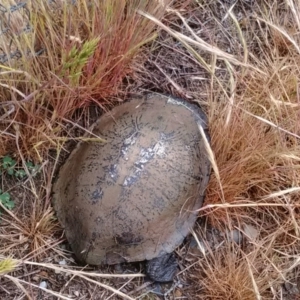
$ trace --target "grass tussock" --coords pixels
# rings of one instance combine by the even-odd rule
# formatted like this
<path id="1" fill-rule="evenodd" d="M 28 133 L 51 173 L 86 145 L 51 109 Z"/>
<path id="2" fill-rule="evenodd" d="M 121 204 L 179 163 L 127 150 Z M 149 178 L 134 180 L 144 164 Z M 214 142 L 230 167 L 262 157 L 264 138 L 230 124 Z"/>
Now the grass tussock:
<path id="1" fill-rule="evenodd" d="M 1 221 L 0 236 L 1 240 L 0 249 L 0 254 L 9 257 L 9 256 L 22 257 L 22 259 L 44 259 L 47 257 L 49 249 L 53 249 L 56 245 L 60 244 L 61 240 L 59 235 L 60 229 L 58 225 L 52 209 L 48 206 L 44 207 L 39 203 L 38 198 L 42 195 L 42 191 L 38 191 L 36 195 L 36 201 L 32 201 L 32 193 L 25 188 L 23 189 L 19 188 L 18 194 L 21 196 L 20 190 L 22 191 L 23 199 L 17 203 L 18 210 L 14 211 L 10 211 L 6 209 L 1 204 Z M 12 196 L 16 202 L 17 200 L 16 193 L 12 192 Z M 32 185 L 33 189 L 35 189 L 35 185 Z M 56 252 L 60 252 L 58 249 Z"/>
<path id="2" fill-rule="evenodd" d="M 188 276 L 193 283 L 193 288 L 198 287 L 193 293 L 197 295 L 199 299 L 234 299 L 238 300 L 245 299 L 272 299 L 280 295 L 285 295 L 289 299 L 296 299 L 299 295 L 299 259 L 298 255 L 299 251 L 299 236 L 295 236 L 295 215 L 290 215 L 285 222 L 279 223 L 280 213 L 271 222 L 267 215 L 263 217 L 264 225 L 254 227 L 259 230 L 253 233 L 244 226 L 237 227 L 243 234 L 243 241 L 239 244 L 234 243 L 232 240 L 226 239 L 216 247 L 205 246 L 206 254 L 200 258 L 193 264 L 193 268 Z M 291 292 L 285 288 L 285 284 L 296 287 L 295 292 Z M 274 215 L 276 210 L 269 207 L 269 213 Z M 273 222 L 273 226 L 269 225 Z"/>
<path id="3" fill-rule="evenodd" d="M 6 273 L 11 272 L 15 269 L 16 265 L 16 262 L 11 258 L 2 258 L 4 257 L 0 258 L 0 275 L 2 275 Z"/>
<path id="4" fill-rule="evenodd" d="M 203 261 L 199 266 L 202 270 L 204 278 L 201 282 L 201 284 L 205 290 L 205 297 L 198 295 L 198 299 L 214 299 L 218 300 L 225 299 L 242 300 L 240 299 L 251 300 L 256 299 L 257 294 L 268 288 L 265 281 L 261 280 L 265 274 L 258 273 L 258 269 L 253 275 L 251 268 L 249 268 L 249 263 L 238 250 L 234 252 L 234 247 L 218 252 L 209 259 Z"/>
<path id="5" fill-rule="evenodd" d="M 220 181 L 214 176 L 209 189 L 209 203 L 219 203 L 223 201 L 237 205 L 246 203 L 259 205 L 276 204 L 282 206 L 291 205 L 294 209 L 299 203 L 299 190 L 300 182 L 299 163 L 300 129 L 299 116 L 300 112 L 298 87 L 300 75 L 298 66 L 300 58 L 300 54 L 296 48 L 287 44 L 284 50 L 281 42 L 277 45 L 279 30 L 286 24 L 279 24 L 277 19 L 272 19 L 272 15 L 263 15 L 266 24 L 274 24 L 269 32 L 270 45 L 266 42 L 266 32 L 257 32 L 257 47 L 259 47 L 259 55 L 249 52 L 248 62 L 254 69 L 238 70 L 231 74 L 230 85 L 225 87 L 230 93 L 222 94 L 217 93 L 211 104 L 212 108 L 209 113 L 212 137 L 212 145 L 218 166 Z M 221 210 L 214 213 L 214 218 L 224 218 L 231 210 Z M 299 44 L 300 40 L 295 36 L 290 36 L 291 40 L 296 39 L 295 43 Z M 274 38 L 274 28 L 278 29 Z M 215 84 L 214 88 L 219 89 Z M 218 189 L 219 185 L 223 189 Z"/>
<path id="6" fill-rule="evenodd" d="M 92 103 L 102 106 L 110 104 L 111 98 L 119 93 L 119 87 L 125 75 L 130 72 L 130 63 L 142 45 L 150 41 L 155 37 L 154 24 L 150 22 L 136 13 L 136 9 L 143 9 L 160 18 L 164 12 L 164 3 L 169 2 L 140 0 L 119 1 L 115 0 L 103 1 L 89 1 L 77 0 L 74 5 L 69 1 L 40 1 L 30 0 L 23 3 L 18 3 L 12 0 L 6 0 L 1 3 L 3 8 L 0 12 L 1 26 L 0 57 L 0 92 L 1 126 L 0 155 L 16 151 L 17 147 L 28 157 L 42 160 L 43 154 L 50 148 L 56 148 L 60 141 L 59 137 L 61 132 L 65 129 L 61 122 L 73 115 L 76 110 Z"/>

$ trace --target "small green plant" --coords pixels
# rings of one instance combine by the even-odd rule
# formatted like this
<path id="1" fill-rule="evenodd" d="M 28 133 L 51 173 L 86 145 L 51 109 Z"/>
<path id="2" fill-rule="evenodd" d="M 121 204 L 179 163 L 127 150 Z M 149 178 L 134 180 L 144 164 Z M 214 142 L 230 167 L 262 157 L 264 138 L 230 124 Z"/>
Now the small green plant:
<path id="1" fill-rule="evenodd" d="M 15 160 L 9 156 L 4 156 L 2 159 L 2 161 L 0 167 L 0 175 L 5 171 L 8 173 L 6 174 L 13 176 L 17 178 L 22 179 L 26 176 L 26 173 L 24 169 L 18 166 L 16 160 Z M 30 175 L 35 175 L 37 172 L 39 168 L 39 165 L 34 165 L 32 162 L 28 161 L 30 162 L 26 162 L 26 166 L 29 171 L 32 174 Z"/>
<path id="2" fill-rule="evenodd" d="M 18 165 L 16 161 L 11 157 L 7 155 L 2 158 L 0 165 L 0 176 L 5 172 L 10 176 L 12 176 L 19 179 L 23 179 L 25 178 L 27 174 L 25 170 L 19 166 Z M 3 192 L 0 188 L 0 202 L 6 209 L 11 210 L 14 208 L 15 204 L 13 200 L 11 199 L 11 195 L 7 192 Z M 30 162 L 26 162 L 26 166 L 31 175 L 33 176 L 38 172 L 39 166 L 40 165 L 34 165 L 32 162 L 28 161 Z M 0 210 L 0 214 L 1 216 L 1 212 Z"/>
<path id="3" fill-rule="evenodd" d="M 3 170 L 6 170 L 9 175 L 13 175 L 14 174 L 14 170 L 16 165 L 16 161 L 10 157 L 8 156 L 6 156 L 2 158 L 2 164 L 1 166 Z"/>
<path id="4" fill-rule="evenodd" d="M 0 201 L 3 206 L 7 209 L 10 210 L 14 208 L 15 204 L 13 200 L 11 200 L 11 197 L 9 193 L 8 192 L 4 192 L 4 194 L 0 188 Z"/>

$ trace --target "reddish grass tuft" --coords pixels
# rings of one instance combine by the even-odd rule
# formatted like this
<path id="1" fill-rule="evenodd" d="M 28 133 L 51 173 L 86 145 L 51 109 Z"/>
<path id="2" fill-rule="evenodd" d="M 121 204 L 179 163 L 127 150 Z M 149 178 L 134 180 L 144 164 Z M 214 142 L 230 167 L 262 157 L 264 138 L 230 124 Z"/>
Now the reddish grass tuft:
<path id="1" fill-rule="evenodd" d="M 16 152 L 16 144 L 26 156 L 41 160 L 43 155 L 50 149 L 58 146 L 58 138 L 63 129 L 61 121 L 72 116 L 77 109 L 85 107 L 93 102 L 100 106 L 111 105 L 112 97 L 117 97 L 123 77 L 130 72 L 130 63 L 143 45 L 155 37 L 154 24 L 136 13 L 136 9 L 142 9 L 160 17 L 164 12 L 163 2 L 134 0 L 122 1 L 115 0 L 103 1 L 87 1 L 79 0 L 72 6 L 66 1 L 45 2 L 32 0 L 14 10 L 9 11 L 9 7 L 14 3 L 6 1 L 3 5 L 8 10 L 0 13 L 1 22 L 5 24 L 1 44 L 2 54 L 8 56 L 18 53 L 20 59 L 10 59 L 2 64 L 0 75 L 1 80 L 0 89 L 1 126 L 0 155 L 10 152 Z M 26 26 L 32 30 L 28 31 L 23 30 Z"/>

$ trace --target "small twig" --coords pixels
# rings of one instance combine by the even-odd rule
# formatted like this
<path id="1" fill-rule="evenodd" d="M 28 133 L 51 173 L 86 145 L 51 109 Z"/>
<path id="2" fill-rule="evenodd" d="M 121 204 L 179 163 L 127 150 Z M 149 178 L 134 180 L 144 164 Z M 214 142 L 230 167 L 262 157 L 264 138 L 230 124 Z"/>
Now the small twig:
<path id="1" fill-rule="evenodd" d="M 11 104 L 9 105 L 10 109 L 1 116 L 0 117 L 0 121 L 4 120 L 6 118 L 10 115 L 15 111 L 15 106 Z"/>
<path id="2" fill-rule="evenodd" d="M 250 207 L 288 207 L 286 208 L 292 207 L 297 208 L 295 207 L 300 207 L 300 204 L 289 204 L 265 203 L 253 203 L 239 204 L 224 203 L 220 204 L 210 204 L 206 205 L 196 211 L 203 211 L 207 209 L 216 208 L 231 208 Z"/>
<path id="3" fill-rule="evenodd" d="M 129 283 L 135 278 L 132 278 L 130 279 L 119 288 L 118 291 L 122 290 L 127 284 L 128 286 L 128 282 Z M 108 300 L 112 298 L 115 294 L 115 293 L 111 294 L 106 300 Z M 127 295 L 131 295 L 129 294 L 127 293 Z"/>
<path id="4" fill-rule="evenodd" d="M 136 288 L 130 292 L 129 291 L 128 295 L 132 295 L 142 290 L 152 284 L 153 284 L 153 281 L 147 281 L 145 282 L 141 285 Z"/>
<path id="5" fill-rule="evenodd" d="M 18 287 L 22 288 L 23 291 L 29 299 L 32 299 L 29 295 L 25 288 L 19 283 L 24 283 L 31 286 L 42 290 L 46 292 L 59 298 L 59 299 L 70 300 L 74 300 L 70 298 L 62 295 L 56 292 L 51 290 L 37 285 L 32 283 L 30 283 L 21 279 L 18 279 L 12 276 L 8 275 L 4 275 L 4 276 L 12 281 L 17 284 L 18 281 Z"/>

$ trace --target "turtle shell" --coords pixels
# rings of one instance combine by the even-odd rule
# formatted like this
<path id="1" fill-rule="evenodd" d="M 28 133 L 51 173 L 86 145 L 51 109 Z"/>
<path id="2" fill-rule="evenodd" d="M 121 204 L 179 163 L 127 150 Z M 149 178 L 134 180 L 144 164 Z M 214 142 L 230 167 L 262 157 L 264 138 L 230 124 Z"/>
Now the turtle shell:
<path id="1" fill-rule="evenodd" d="M 197 217 L 197 211 L 202 205 L 210 173 L 210 163 L 201 131 L 199 127 L 203 128 L 207 138 L 207 124 L 205 115 L 198 106 L 190 104 L 182 100 L 155 94 L 144 98 L 134 99 L 119 105 L 100 117 L 90 131 L 106 141 L 93 142 L 83 141 L 79 143 L 61 168 L 53 189 L 53 204 L 60 222 L 64 228 L 67 239 L 78 259 L 83 262 L 94 265 L 147 260 L 169 253 L 179 246 L 192 228 Z"/>

